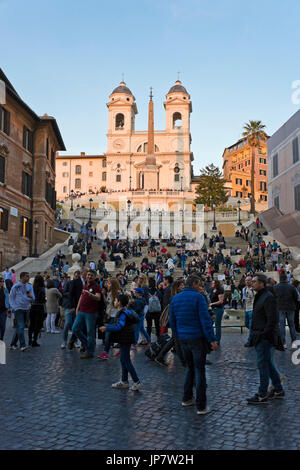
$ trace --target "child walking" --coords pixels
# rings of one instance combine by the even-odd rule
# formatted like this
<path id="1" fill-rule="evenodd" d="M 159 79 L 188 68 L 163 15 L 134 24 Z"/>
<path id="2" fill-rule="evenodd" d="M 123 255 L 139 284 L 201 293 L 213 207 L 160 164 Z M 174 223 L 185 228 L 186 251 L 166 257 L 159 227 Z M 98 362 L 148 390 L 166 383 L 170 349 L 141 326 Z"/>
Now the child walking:
<path id="1" fill-rule="evenodd" d="M 112 388 L 121 389 L 129 389 L 128 375 L 130 374 L 134 384 L 129 388 L 133 391 L 139 391 L 142 385 L 138 377 L 130 358 L 130 352 L 131 346 L 135 341 L 135 335 L 136 325 L 139 321 L 138 315 L 133 310 L 126 310 L 129 300 L 128 296 L 125 294 L 119 294 L 115 302 L 115 307 L 119 309 L 116 316 L 117 324 L 115 325 L 111 325 L 103 326 L 99 328 L 101 332 L 110 332 L 114 342 L 120 343 L 120 359 L 122 370 L 122 378 L 119 382 L 112 384 Z"/>

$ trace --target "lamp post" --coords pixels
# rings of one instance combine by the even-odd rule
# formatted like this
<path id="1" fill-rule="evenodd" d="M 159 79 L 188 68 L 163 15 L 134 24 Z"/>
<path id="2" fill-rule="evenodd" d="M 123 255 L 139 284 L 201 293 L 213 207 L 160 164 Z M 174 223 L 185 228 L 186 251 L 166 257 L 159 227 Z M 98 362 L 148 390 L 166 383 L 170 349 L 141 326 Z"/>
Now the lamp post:
<path id="1" fill-rule="evenodd" d="M 71 197 L 70 195 L 71 199 L 71 205 L 70 210 L 72 213 L 74 209 L 73 208 L 73 201 L 74 195 L 74 191 L 72 188 L 71 193 Z"/>
<path id="2" fill-rule="evenodd" d="M 148 237 L 150 240 L 151 236 L 151 208 L 149 208 L 147 209 L 148 213 Z"/>
<path id="3" fill-rule="evenodd" d="M 213 221 L 213 225 L 212 230 L 217 230 L 216 223 L 216 204 L 214 203 L 212 204 L 214 217 Z"/>
<path id="4" fill-rule="evenodd" d="M 89 200 L 90 205 L 89 216 L 89 220 L 88 222 L 90 226 L 92 223 L 92 217 L 91 219 L 92 211 L 92 204 L 93 200 L 91 197 Z"/>
<path id="5" fill-rule="evenodd" d="M 128 209 L 127 214 L 127 229 L 129 228 L 130 222 L 130 210 L 131 202 L 129 199 L 127 202 Z"/>
<path id="6" fill-rule="evenodd" d="M 37 257 L 38 257 L 37 248 L 37 240 L 39 224 L 38 220 L 37 219 L 34 221 L 35 235 L 35 240 L 34 251 L 34 255 L 32 256 Z"/>
<path id="7" fill-rule="evenodd" d="M 240 226 L 242 225 L 241 222 L 240 215 L 241 207 L 240 209 L 241 203 L 241 201 L 239 200 L 237 201 L 238 209 L 238 224 L 236 225 Z"/>

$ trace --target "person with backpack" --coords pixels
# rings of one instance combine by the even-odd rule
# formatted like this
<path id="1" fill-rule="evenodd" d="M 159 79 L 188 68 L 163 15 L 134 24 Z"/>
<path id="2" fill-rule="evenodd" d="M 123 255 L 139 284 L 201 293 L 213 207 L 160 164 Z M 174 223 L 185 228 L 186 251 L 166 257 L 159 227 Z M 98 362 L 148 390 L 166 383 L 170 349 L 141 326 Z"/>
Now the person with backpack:
<path id="1" fill-rule="evenodd" d="M 119 294 L 115 303 L 115 307 L 119 310 L 116 317 L 117 321 L 117 325 L 112 325 L 102 326 L 99 328 L 102 333 L 109 332 L 114 342 L 118 342 L 120 345 L 120 359 L 122 371 L 122 377 L 120 381 L 112 384 L 112 388 L 119 389 L 129 389 L 133 391 L 139 391 L 142 385 L 138 377 L 130 358 L 130 349 L 135 340 L 135 333 L 136 325 L 139 321 L 137 313 L 132 310 L 126 310 L 129 300 L 128 296 L 125 294 Z M 130 374 L 134 384 L 129 388 L 128 375 Z"/>
<path id="2" fill-rule="evenodd" d="M 148 310 L 146 314 L 147 328 L 147 333 L 151 339 L 152 325 L 153 321 L 154 321 L 157 339 L 160 335 L 160 326 L 159 321 L 161 313 L 161 308 L 160 291 L 156 287 L 155 281 L 152 277 L 149 280 L 149 297 Z"/>

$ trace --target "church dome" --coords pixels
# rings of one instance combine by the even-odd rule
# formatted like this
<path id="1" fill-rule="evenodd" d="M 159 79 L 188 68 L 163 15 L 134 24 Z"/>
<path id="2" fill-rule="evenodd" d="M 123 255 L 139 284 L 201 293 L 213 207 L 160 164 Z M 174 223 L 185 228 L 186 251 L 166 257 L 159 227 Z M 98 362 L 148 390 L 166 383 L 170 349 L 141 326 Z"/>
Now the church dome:
<path id="1" fill-rule="evenodd" d="M 117 87 L 113 90 L 112 94 L 119 93 L 124 93 L 129 95 L 133 95 L 132 94 L 131 90 L 127 87 L 126 88 L 126 84 L 123 80 L 118 87 Z"/>
<path id="2" fill-rule="evenodd" d="M 170 88 L 168 94 L 176 92 L 180 92 L 188 94 L 188 93 L 185 87 L 183 87 L 180 80 L 177 80 L 174 86 Z"/>

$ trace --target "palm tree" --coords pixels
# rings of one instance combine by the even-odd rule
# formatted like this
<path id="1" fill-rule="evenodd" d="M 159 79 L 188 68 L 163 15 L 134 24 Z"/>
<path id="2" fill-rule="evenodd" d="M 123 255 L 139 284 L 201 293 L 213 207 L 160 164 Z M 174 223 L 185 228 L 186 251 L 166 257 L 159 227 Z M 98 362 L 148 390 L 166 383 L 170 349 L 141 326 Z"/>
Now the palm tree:
<path id="1" fill-rule="evenodd" d="M 244 124 L 244 131 L 242 134 L 243 137 L 247 139 L 249 144 L 251 148 L 251 212 L 255 216 L 255 158 L 256 148 L 259 148 L 259 144 L 260 140 L 267 140 L 267 135 L 264 130 L 266 126 L 260 121 L 255 121 L 249 120 L 249 123 Z"/>

